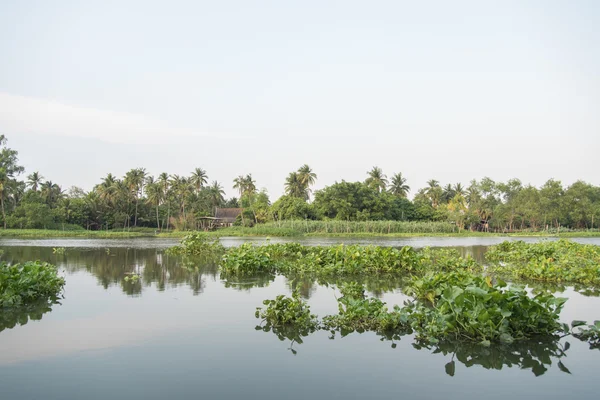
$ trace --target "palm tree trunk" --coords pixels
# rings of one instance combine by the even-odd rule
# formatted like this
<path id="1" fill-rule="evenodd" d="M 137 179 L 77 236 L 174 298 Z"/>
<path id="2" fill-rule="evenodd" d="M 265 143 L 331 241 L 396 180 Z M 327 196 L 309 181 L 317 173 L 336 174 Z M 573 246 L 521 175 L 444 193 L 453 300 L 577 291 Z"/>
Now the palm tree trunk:
<path id="1" fill-rule="evenodd" d="M 134 227 L 137 227 L 137 222 L 138 206 L 138 198 L 136 195 L 135 210 L 134 223 Z"/>
<path id="2" fill-rule="evenodd" d="M 6 221 L 6 217 L 3 198 L 3 194 L 4 193 L 0 194 L 0 201 L 2 213 L 3 219 L 3 224 L 5 230 L 7 227 Z"/>
<path id="3" fill-rule="evenodd" d="M 161 230 L 159 216 L 159 209 L 158 202 L 156 206 L 156 210 L 157 226 L 159 231 Z"/>

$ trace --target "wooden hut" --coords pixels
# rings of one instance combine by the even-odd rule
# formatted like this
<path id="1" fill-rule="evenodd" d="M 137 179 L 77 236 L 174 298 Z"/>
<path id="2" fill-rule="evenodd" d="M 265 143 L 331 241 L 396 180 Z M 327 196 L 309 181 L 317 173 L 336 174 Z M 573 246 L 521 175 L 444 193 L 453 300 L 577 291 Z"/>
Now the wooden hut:
<path id="1" fill-rule="evenodd" d="M 236 220 L 236 219 L 242 212 L 244 208 L 216 208 L 215 212 L 215 216 L 214 218 L 216 223 L 221 226 L 232 226 Z"/>

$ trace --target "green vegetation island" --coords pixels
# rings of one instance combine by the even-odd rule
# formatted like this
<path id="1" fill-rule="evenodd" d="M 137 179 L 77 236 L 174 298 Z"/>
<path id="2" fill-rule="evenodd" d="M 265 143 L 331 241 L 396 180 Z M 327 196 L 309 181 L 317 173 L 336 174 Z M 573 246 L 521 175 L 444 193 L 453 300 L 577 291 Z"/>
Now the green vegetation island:
<path id="1" fill-rule="evenodd" d="M 148 175 L 143 167 L 132 169 L 121 178 L 108 174 L 88 192 L 76 186 L 66 190 L 37 172 L 25 174 L 25 168 L 18 163 L 18 152 L 8 147 L 6 137 L 0 134 L 0 237 L 91 237 L 106 238 L 158 236 L 163 237 L 180 237 L 191 231 L 206 231 L 215 236 L 426 236 L 526 235 L 537 236 L 600 236 L 598 221 L 600 214 L 600 187 L 580 180 L 565 188 L 560 181 L 551 179 L 539 188 L 523 184 L 518 178 L 499 183 L 489 178 L 471 181 L 467 188 L 460 183 L 442 185 L 434 179 L 427 182 L 427 186 L 417 190 L 412 200 L 407 197 L 411 189 L 401 172 L 395 174 L 389 179 L 378 166 L 368 171 L 364 182 L 338 182 L 312 192 L 318 175 L 307 164 L 289 174 L 284 184 L 285 194 L 272 202 L 266 190 L 259 190 L 251 174 L 239 176 L 232 181 L 240 196 L 226 199 L 222 184 L 216 181 L 209 183 L 208 172 L 198 167 L 188 177 L 163 173 L 156 177 Z"/>

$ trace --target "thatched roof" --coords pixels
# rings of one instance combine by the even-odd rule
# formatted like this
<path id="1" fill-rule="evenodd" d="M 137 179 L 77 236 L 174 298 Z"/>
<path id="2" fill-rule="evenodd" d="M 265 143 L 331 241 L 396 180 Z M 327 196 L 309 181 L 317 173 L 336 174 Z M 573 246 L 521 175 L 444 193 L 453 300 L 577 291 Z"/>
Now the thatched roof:
<path id="1" fill-rule="evenodd" d="M 243 209 L 241 208 L 217 208 L 215 212 L 215 218 L 220 219 L 226 222 L 234 222 L 238 216 L 242 213 Z"/>

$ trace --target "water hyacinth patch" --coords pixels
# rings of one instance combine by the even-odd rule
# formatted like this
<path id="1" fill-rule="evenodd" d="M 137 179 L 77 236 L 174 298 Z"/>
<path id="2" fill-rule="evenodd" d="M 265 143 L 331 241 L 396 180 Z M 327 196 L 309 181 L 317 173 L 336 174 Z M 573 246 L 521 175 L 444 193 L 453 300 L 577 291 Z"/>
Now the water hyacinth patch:
<path id="1" fill-rule="evenodd" d="M 60 294 L 65 284 L 64 278 L 58 276 L 57 268 L 53 265 L 37 261 L 10 265 L 4 263 L 0 263 L 0 307 L 11 307 L 25 305 L 36 301 L 56 299 Z"/>
<path id="2" fill-rule="evenodd" d="M 486 254 L 486 259 L 490 264 L 490 269 L 495 273 L 513 278 L 549 282 L 560 282 L 591 285 L 600 285 L 600 246 L 580 244 L 566 240 L 557 241 L 546 241 L 538 243 L 526 243 L 522 241 L 506 242 L 491 247 Z"/>

